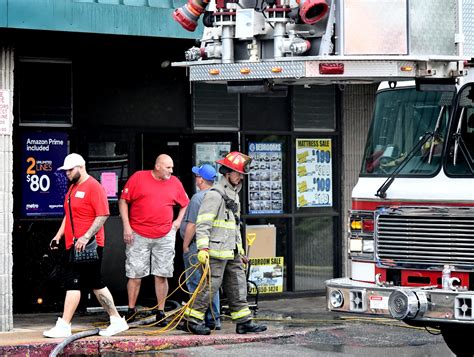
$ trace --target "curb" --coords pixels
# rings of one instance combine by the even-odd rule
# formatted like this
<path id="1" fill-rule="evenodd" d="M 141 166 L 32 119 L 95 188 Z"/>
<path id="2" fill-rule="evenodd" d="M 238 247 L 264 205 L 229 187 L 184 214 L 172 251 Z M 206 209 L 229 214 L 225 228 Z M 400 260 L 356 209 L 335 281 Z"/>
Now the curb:
<path id="1" fill-rule="evenodd" d="M 251 334 L 244 335 L 234 334 L 213 334 L 206 336 L 200 336 L 188 334 L 178 335 L 149 337 L 121 336 L 105 338 L 101 337 L 90 337 L 74 341 L 63 350 L 62 354 L 67 355 L 74 354 L 97 355 L 108 352 L 131 353 L 149 352 L 180 348 L 204 346 L 219 344 L 236 344 L 266 341 L 274 339 L 294 337 L 295 336 L 301 336 L 314 331 L 315 328 L 284 332 Z M 44 343 L 35 343 L 23 344 L 12 346 L 0 346 L 0 356 L 47 356 L 63 340 L 59 339 L 53 339 L 52 342 Z"/>

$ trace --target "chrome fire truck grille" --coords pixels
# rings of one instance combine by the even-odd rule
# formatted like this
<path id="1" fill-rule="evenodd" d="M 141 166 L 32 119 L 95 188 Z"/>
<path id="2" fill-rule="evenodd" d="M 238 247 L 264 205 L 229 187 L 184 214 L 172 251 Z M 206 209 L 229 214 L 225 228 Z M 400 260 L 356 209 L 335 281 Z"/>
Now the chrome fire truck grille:
<path id="1" fill-rule="evenodd" d="M 444 264 L 450 264 L 458 266 L 474 266 L 474 208 L 419 208 L 407 207 L 405 208 L 383 209 L 376 212 L 376 245 L 377 258 L 384 264 L 400 266 L 407 265 L 423 265 L 436 266 Z"/>

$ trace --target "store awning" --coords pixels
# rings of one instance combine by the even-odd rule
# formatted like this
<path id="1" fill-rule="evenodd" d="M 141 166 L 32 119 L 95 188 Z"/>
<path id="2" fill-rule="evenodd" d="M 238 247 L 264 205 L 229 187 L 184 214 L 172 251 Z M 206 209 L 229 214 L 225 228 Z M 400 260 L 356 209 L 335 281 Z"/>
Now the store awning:
<path id="1" fill-rule="evenodd" d="M 174 9 L 183 5 L 186 0 L 0 0 L 0 28 L 8 28 L 76 32 L 140 36 L 161 37 L 187 39 L 200 38 L 203 30 L 202 24 L 193 32 L 186 31 L 172 19 Z"/>

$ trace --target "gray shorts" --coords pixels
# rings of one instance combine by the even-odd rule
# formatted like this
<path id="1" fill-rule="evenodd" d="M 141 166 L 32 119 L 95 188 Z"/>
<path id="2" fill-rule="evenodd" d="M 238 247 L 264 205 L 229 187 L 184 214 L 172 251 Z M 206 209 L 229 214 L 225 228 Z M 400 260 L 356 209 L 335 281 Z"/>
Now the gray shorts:
<path id="1" fill-rule="evenodd" d="M 175 245 L 176 231 L 173 227 L 168 234 L 160 238 L 148 238 L 141 236 L 134 232 L 134 242 L 130 245 L 126 245 L 126 264 L 125 262 L 126 276 L 129 278 L 142 278 L 151 274 L 160 277 L 172 277 L 174 268 Z"/>

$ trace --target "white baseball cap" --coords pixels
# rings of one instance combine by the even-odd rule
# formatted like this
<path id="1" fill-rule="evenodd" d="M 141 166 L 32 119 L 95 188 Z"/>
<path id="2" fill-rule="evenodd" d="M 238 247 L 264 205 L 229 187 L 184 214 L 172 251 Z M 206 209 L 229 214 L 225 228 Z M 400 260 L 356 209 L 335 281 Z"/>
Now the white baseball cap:
<path id="1" fill-rule="evenodd" d="M 67 155 L 64 160 L 63 166 L 60 167 L 56 170 L 68 170 L 72 169 L 77 166 L 83 166 L 85 165 L 85 161 L 81 155 L 74 153 L 70 153 L 72 154 Z"/>

